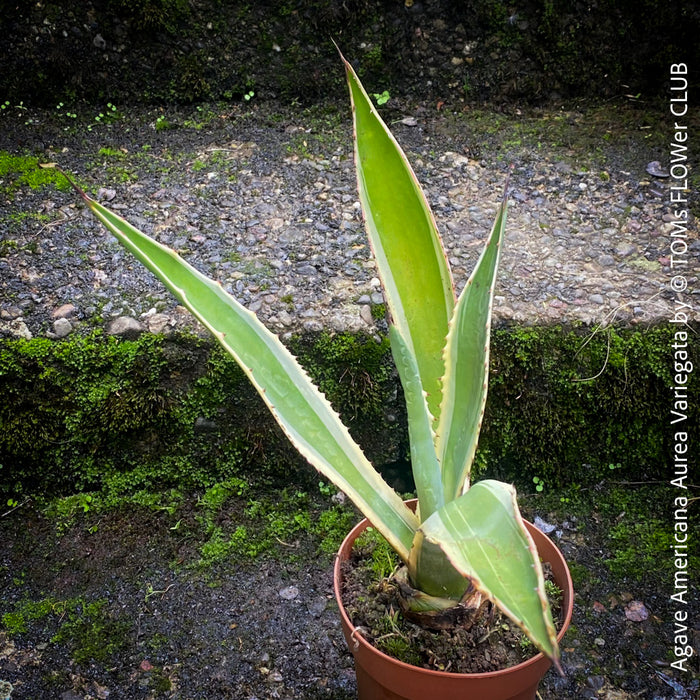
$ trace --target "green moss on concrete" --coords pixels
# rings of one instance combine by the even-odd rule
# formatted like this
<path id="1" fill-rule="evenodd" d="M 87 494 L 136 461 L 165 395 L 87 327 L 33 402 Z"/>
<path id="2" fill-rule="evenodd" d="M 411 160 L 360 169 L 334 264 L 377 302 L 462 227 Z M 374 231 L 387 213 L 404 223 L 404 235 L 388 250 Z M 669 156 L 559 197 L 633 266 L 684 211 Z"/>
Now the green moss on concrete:
<path id="1" fill-rule="evenodd" d="M 70 185 L 65 177 L 57 170 L 50 168 L 41 168 L 39 158 L 33 156 L 12 154 L 6 151 L 0 151 L 0 194 L 10 195 L 21 187 L 26 186 L 35 190 L 48 186 L 52 186 L 64 191 L 70 189 Z"/>
<path id="2" fill-rule="evenodd" d="M 672 327 L 638 330 L 607 329 L 594 334 L 589 329 L 569 330 L 558 328 L 514 328 L 494 332 L 489 396 L 480 445 L 489 474 L 520 483 L 530 483 L 535 475 L 552 486 L 565 483 L 591 484 L 609 476 L 609 464 L 620 464 L 618 478 L 632 475 L 667 479 L 667 463 L 673 431 L 668 419 L 671 403 L 669 388 L 672 384 Z M 697 407 L 692 407 L 686 427 L 696 434 L 699 423 Z M 690 348 L 696 365 L 699 359 L 697 345 Z"/>
<path id="3" fill-rule="evenodd" d="M 307 489 L 317 481 L 315 473 L 294 451 L 241 371 L 219 348 L 192 337 L 165 338 L 145 335 L 134 341 L 120 341 L 97 334 L 58 342 L 44 339 L 2 341 L 0 347 L 0 496 L 4 500 L 30 494 L 52 496 L 92 492 L 100 506 L 128 502 L 172 511 L 187 490 L 203 490 L 218 483 L 291 484 Z M 489 399 L 477 459 L 478 472 L 531 487 L 533 476 L 542 479 L 548 489 L 567 484 L 591 485 L 610 475 L 609 464 L 615 464 L 617 478 L 668 478 L 667 461 L 673 432 L 668 420 L 671 378 L 671 328 L 591 331 L 554 328 L 507 328 L 494 331 Z M 396 462 L 409 453 L 402 396 L 386 340 L 326 333 L 292 340 L 292 349 L 339 412 L 374 463 L 380 466 Z M 692 406 L 685 427 L 697 441 L 698 409 Z M 697 347 L 691 347 L 692 362 L 700 366 Z"/>
<path id="4" fill-rule="evenodd" d="M 203 488 L 253 471 L 258 482 L 300 473 L 316 478 L 292 448 L 237 365 L 220 349 L 190 336 L 169 339 L 144 334 L 136 341 L 120 341 L 95 333 L 87 337 L 60 341 L 41 339 L 0 342 L 0 390 L 5 398 L 0 407 L 0 494 L 4 499 L 27 493 L 57 495 L 99 490 L 101 504 L 118 503 L 127 498 L 144 506 L 153 501 L 149 493 Z M 350 426 L 374 425 L 373 441 L 384 454 L 388 440 L 376 437 L 385 395 L 389 394 L 391 371 L 387 361 L 388 346 L 364 338 L 321 335 L 318 339 L 296 340 L 294 349 Z M 162 498 L 153 507 L 163 507 Z"/>
<path id="5" fill-rule="evenodd" d="M 2 627 L 11 638 L 27 633 L 34 626 L 41 625 L 45 632 L 51 634 L 50 640 L 52 644 L 64 644 L 70 649 L 73 660 L 80 664 L 107 660 L 124 648 L 131 628 L 130 623 L 113 618 L 107 610 L 107 600 L 87 601 L 82 598 L 63 600 L 49 597 L 39 600 L 25 600 L 14 605 L 12 609 L 1 616 Z"/>
<path id="6" fill-rule="evenodd" d="M 195 568 L 205 569 L 228 560 L 241 562 L 263 556 L 291 561 L 296 559 L 301 539 L 316 543 L 319 553 L 330 557 L 336 553 L 342 541 L 358 517 L 357 511 L 349 505 L 330 504 L 316 493 L 287 488 L 277 489 L 273 493 L 257 493 L 254 498 L 240 501 L 241 492 L 232 492 L 233 500 L 223 509 L 224 502 L 220 497 L 222 489 L 231 493 L 228 481 L 210 488 L 197 504 L 202 508 L 197 517 L 199 530 L 195 536 L 202 542 Z M 321 484 L 322 494 L 326 495 L 327 486 Z M 236 517 L 231 519 L 231 510 L 236 511 Z M 212 508 L 212 494 L 217 505 Z"/>

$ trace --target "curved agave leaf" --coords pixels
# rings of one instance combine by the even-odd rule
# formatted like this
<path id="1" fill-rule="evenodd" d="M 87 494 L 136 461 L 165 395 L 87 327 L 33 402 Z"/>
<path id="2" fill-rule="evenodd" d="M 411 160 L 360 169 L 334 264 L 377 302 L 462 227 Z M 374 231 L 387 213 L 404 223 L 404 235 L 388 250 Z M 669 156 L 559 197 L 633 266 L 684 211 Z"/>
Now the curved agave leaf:
<path id="1" fill-rule="evenodd" d="M 542 568 L 534 542 L 525 527 L 519 512 L 514 487 L 493 480 L 484 480 L 475 484 L 464 494 L 457 499 L 448 503 L 421 524 L 414 547 L 440 547 L 454 568 L 521 628 L 538 648 L 558 665 L 559 653 L 555 629 L 545 592 Z M 439 595 L 441 570 L 430 565 L 432 557 L 428 557 L 421 565 L 414 578 L 415 585 L 430 594 Z"/>
<path id="2" fill-rule="evenodd" d="M 355 154 L 359 193 L 369 240 L 377 263 L 393 321 L 416 359 L 431 414 L 436 420 L 440 411 L 441 381 L 444 371 L 442 352 L 455 299 L 450 271 L 430 208 L 404 153 L 380 117 L 349 63 L 344 60 L 353 108 L 355 139 Z"/>
<path id="3" fill-rule="evenodd" d="M 500 245 L 506 221 L 507 205 L 505 194 L 485 247 L 459 299 L 451 321 L 444 354 L 445 373 L 436 448 L 442 469 L 442 478 L 446 502 L 454 499 L 467 489 L 470 471 L 477 445 L 487 395 L 491 316 L 496 275 L 500 254 Z"/>
<path id="4" fill-rule="evenodd" d="M 256 388 L 286 435 L 302 455 L 317 469 L 347 495 L 382 534 L 402 558 L 406 559 L 418 523 L 416 517 L 374 469 L 328 402 L 284 345 L 248 310 L 227 293 L 220 284 L 209 279 L 183 260 L 172 250 L 151 239 L 123 219 L 89 197 L 72 183 L 95 215 L 113 235 L 167 286 L 170 290 L 207 328 L 237 362 Z"/>

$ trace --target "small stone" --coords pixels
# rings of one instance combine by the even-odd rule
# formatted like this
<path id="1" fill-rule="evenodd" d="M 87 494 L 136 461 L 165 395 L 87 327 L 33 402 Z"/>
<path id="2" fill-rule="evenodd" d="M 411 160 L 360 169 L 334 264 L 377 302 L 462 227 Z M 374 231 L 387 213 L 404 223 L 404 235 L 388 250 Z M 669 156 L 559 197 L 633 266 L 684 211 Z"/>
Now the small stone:
<path id="1" fill-rule="evenodd" d="M 327 606 L 327 600 L 324 596 L 320 596 L 309 604 L 309 611 L 312 617 L 320 617 L 325 610 Z"/>
<path id="2" fill-rule="evenodd" d="M 598 261 L 602 266 L 607 267 L 614 266 L 615 262 L 614 258 L 608 254 L 603 254 L 599 256 Z"/>
<path id="3" fill-rule="evenodd" d="M 73 328 L 71 323 L 68 319 L 64 318 L 59 318 L 54 321 L 53 325 L 54 333 L 57 338 L 63 338 L 67 336 L 72 332 Z"/>
<path id="4" fill-rule="evenodd" d="M 0 319 L 7 320 L 14 320 L 22 315 L 22 311 L 19 307 L 15 306 L 11 306 L 0 310 Z"/>
<path id="5" fill-rule="evenodd" d="M 283 677 L 281 673 L 277 671 L 273 671 L 269 674 L 268 679 L 270 682 L 279 683 L 283 682 Z"/>
<path id="6" fill-rule="evenodd" d="M 536 516 L 534 522 L 535 527 L 539 530 L 545 534 L 549 534 L 556 529 L 556 525 L 550 524 L 548 523 L 538 516 Z"/>
<path id="7" fill-rule="evenodd" d="M 116 190 L 111 188 L 99 188 L 97 192 L 97 197 L 98 201 L 112 201 L 116 196 Z"/>
<path id="8" fill-rule="evenodd" d="M 649 613 L 644 604 L 640 601 L 635 600 L 628 603 L 625 607 L 625 615 L 628 620 L 636 622 L 640 622 L 648 619 Z"/>
<path id="9" fill-rule="evenodd" d="M 360 307 L 360 316 L 362 320 L 366 324 L 370 326 L 374 326 L 374 320 L 372 316 L 372 311 L 370 305 L 364 305 Z"/>
<path id="10" fill-rule="evenodd" d="M 57 308 L 53 311 L 51 315 L 53 319 L 65 319 L 69 318 L 73 316 L 77 313 L 77 309 L 74 305 L 70 303 L 66 303 Z"/>
<path id="11" fill-rule="evenodd" d="M 637 252 L 637 247 L 630 243 L 620 243 L 615 249 L 616 254 L 622 257 L 626 257 L 636 252 Z"/>
<path id="12" fill-rule="evenodd" d="M 93 41 L 93 45 L 97 48 L 101 50 L 105 49 L 107 44 L 105 40 L 102 36 L 101 34 L 97 34 L 94 38 Z"/>
<path id="13" fill-rule="evenodd" d="M 27 340 L 32 340 L 33 335 L 26 324 L 22 319 L 18 318 L 5 323 L 0 323 L 0 332 L 7 332 L 12 336 L 18 338 L 23 338 Z"/>
<path id="14" fill-rule="evenodd" d="M 594 639 L 594 644 L 601 647 L 605 645 L 605 643 L 604 639 L 598 637 Z"/>
<path id="15" fill-rule="evenodd" d="M 145 318 L 146 325 L 150 333 L 157 334 L 162 334 L 167 328 L 170 322 L 170 320 L 166 314 L 154 313 Z"/>
<path id="16" fill-rule="evenodd" d="M 288 328 L 292 323 L 292 319 L 290 315 L 283 309 L 277 313 L 277 317 L 280 324 Z"/>
<path id="17" fill-rule="evenodd" d="M 588 298 L 591 303 L 601 305 L 605 303 L 604 297 L 602 295 L 598 294 L 593 294 L 588 297 Z"/>
<path id="18" fill-rule="evenodd" d="M 285 600 L 292 600 L 296 599 L 299 595 L 299 589 L 295 586 L 290 586 L 279 591 L 279 596 Z"/>
<path id="19" fill-rule="evenodd" d="M 647 164 L 646 168 L 646 172 L 654 177 L 659 178 L 669 178 L 669 172 L 663 167 L 659 161 L 652 161 Z"/>
<path id="20" fill-rule="evenodd" d="M 304 330 L 309 332 L 316 333 L 322 331 L 324 326 L 320 321 L 316 320 L 306 320 L 302 325 Z"/>
<path id="21" fill-rule="evenodd" d="M 107 331 L 108 335 L 120 336 L 132 339 L 139 336 L 144 330 L 143 325 L 133 318 L 125 316 L 122 316 L 117 318 L 108 324 Z"/>

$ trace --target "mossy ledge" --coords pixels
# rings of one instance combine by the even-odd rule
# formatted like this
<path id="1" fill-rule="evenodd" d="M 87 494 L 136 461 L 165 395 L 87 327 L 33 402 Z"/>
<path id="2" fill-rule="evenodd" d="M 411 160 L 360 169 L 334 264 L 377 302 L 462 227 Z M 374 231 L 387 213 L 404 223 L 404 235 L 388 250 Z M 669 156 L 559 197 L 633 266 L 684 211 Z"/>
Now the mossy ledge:
<path id="1" fill-rule="evenodd" d="M 255 482 L 317 483 L 317 475 L 294 452 L 239 369 L 217 346 L 192 336 L 142 336 L 136 340 L 120 340 L 97 333 L 64 341 L 4 340 L 0 344 L 0 497 L 6 500 L 29 495 L 54 496 L 100 490 L 107 499 L 166 491 L 200 489 L 234 476 L 255 476 Z M 544 327 L 513 327 L 493 331 L 490 392 L 477 461 L 478 470 L 532 490 L 532 477 L 537 476 L 549 486 L 592 485 L 608 475 L 613 464 L 620 479 L 666 479 L 674 427 L 669 418 L 671 406 L 673 328 L 603 329 Z M 403 401 L 387 342 L 358 335 L 323 333 L 291 339 L 291 348 L 336 407 L 372 461 L 392 475 L 392 465 L 405 463 L 409 447 Z M 695 441 L 700 423 L 697 406 L 690 406 L 683 427 Z M 698 344 L 688 344 L 693 364 L 700 367 Z"/>

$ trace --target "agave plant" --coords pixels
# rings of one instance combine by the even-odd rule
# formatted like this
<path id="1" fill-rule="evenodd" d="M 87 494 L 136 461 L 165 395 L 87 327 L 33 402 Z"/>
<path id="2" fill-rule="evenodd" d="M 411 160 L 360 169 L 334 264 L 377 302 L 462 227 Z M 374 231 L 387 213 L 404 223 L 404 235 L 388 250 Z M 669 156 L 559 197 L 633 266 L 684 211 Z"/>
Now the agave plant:
<path id="1" fill-rule="evenodd" d="M 492 480 L 469 483 L 487 392 L 490 326 L 496 273 L 508 204 L 504 196 L 484 250 L 457 300 L 449 267 L 430 207 L 405 156 L 375 108 L 349 63 L 344 60 L 353 111 L 357 180 L 367 233 L 378 267 L 392 321 L 389 333 L 392 351 L 405 394 L 409 424 L 412 467 L 419 501 L 415 514 L 375 470 L 332 407 L 284 345 L 250 311 L 170 249 L 153 240 L 76 187 L 92 212 L 109 231 L 168 287 L 240 365 L 293 445 L 317 470 L 344 492 L 392 546 L 404 564 L 402 579 L 407 613 L 428 624 L 437 617 L 479 610 L 487 599 L 522 628 L 535 645 L 558 665 L 556 633 L 545 592 L 543 573 L 533 540 L 522 523 L 513 486 Z"/>

